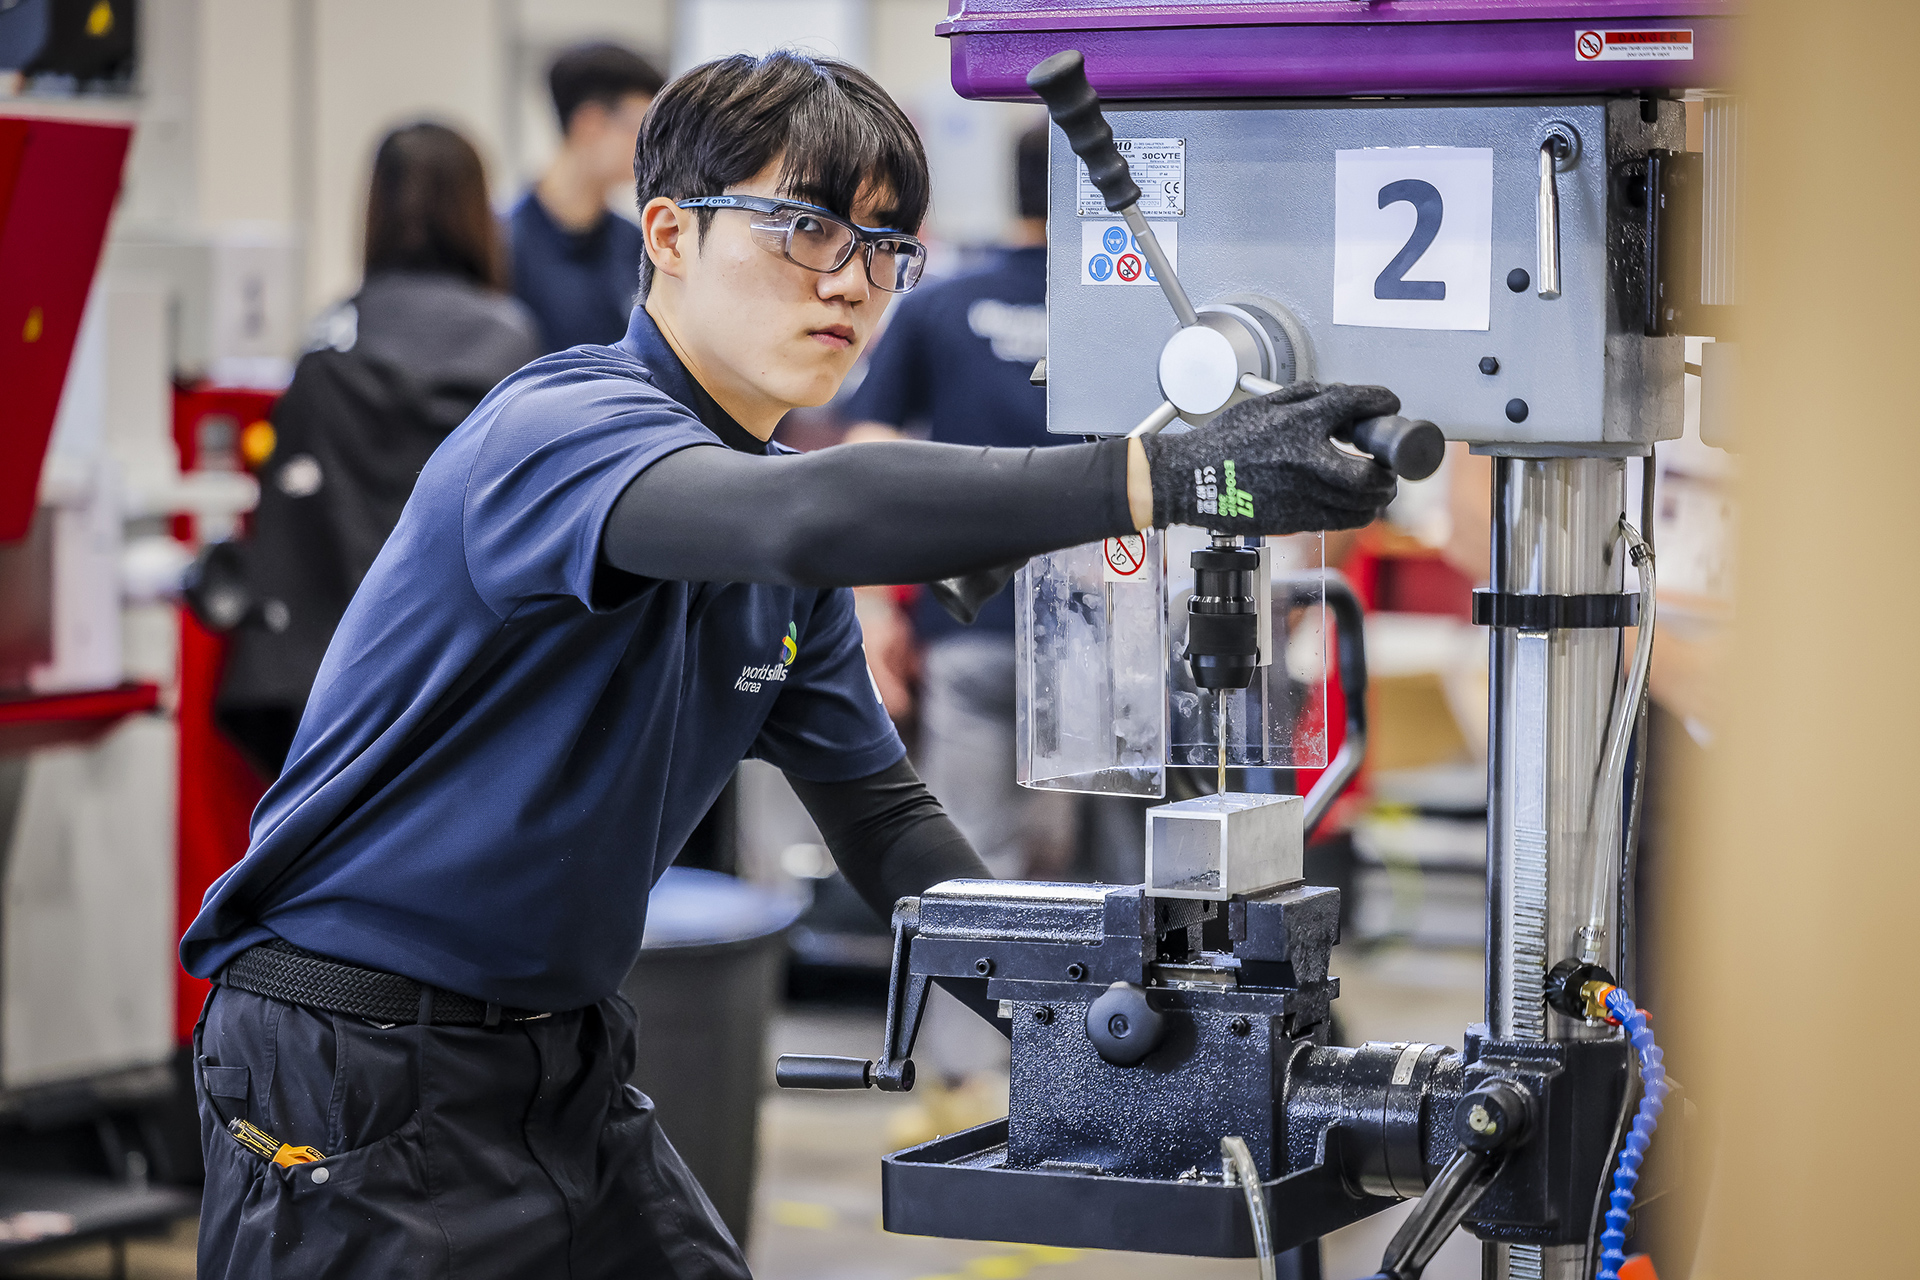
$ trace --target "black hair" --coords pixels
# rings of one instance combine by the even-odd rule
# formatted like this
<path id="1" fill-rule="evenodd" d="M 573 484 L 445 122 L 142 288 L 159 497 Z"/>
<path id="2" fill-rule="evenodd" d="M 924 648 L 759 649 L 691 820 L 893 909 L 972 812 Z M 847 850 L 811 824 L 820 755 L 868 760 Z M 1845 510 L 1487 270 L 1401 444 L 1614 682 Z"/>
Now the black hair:
<path id="1" fill-rule="evenodd" d="M 1020 134 L 1016 146 L 1016 184 L 1018 213 L 1021 218 L 1046 218 L 1048 210 L 1049 149 L 1049 125 L 1041 121 Z"/>
<path id="2" fill-rule="evenodd" d="M 474 147 L 459 132 L 438 123 L 420 122 L 397 128 L 384 137 L 375 156 L 367 206 L 364 265 L 366 275 L 394 269 L 457 274 L 489 289 L 504 290 L 507 285 L 506 256 L 497 221 L 490 206 L 483 164 Z"/>
<path id="3" fill-rule="evenodd" d="M 635 95 L 657 96 L 666 79 L 652 63 L 631 50 L 609 42 L 578 45 L 561 53 L 550 66 L 548 78 L 550 90 L 562 133 L 566 133 L 578 108 L 593 101 L 612 109 L 623 97 Z"/>
<path id="4" fill-rule="evenodd" d="M 924 218 L 930 197 L 929 169 L 919 137 L 906 115 L 875 80 L 846 62 L 781 49 L 760 58 L 742 54 L 711 61 L 678 77 L 654 100 L 638 138 L 635 161 L 637 206 L 642 209 L 655 197 L 678 199 L 723 194 L 728 187 L 749 180 L 784 155 L 780 192 L 851 218 L 854 202 L 863 194 L 877 194 L 882 203 L 873 215 L 877 224 L 913 233 Z M 644 296 L 652 281 L 652 261 L 642 255 L 641 292 Z M 704 237 L 714 210 L 700 209 L 697 223 Z"/>

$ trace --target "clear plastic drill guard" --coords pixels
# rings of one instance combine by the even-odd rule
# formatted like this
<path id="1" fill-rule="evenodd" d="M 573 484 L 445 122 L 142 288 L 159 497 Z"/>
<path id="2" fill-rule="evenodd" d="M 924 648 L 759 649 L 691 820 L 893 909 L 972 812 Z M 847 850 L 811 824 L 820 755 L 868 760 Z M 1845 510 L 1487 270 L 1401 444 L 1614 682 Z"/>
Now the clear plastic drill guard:
<path id="1" fill-rule="evenodd" d="M 1187 600 L 1193 589 L 1188 554 L 1208 544 L 1206 531 L 1179 526 L 1033 557 L 1014 580 L 1016 611 L 1016 745 L 1018 781 L 1033 789 L 1164 798 L 1169 767 L 1218 768 L 1220 712 L 1225 711 L 1227 767 L 1296 769 L 1326 766 L 1328 653 L 1324 637 L 1324 540 L 1318 533 L 1264 540 L 1271 549 L 1273 654 L 1265 655 L 1250 688 L 1212 693 L 1197 689 L 1184 660 Z"/>

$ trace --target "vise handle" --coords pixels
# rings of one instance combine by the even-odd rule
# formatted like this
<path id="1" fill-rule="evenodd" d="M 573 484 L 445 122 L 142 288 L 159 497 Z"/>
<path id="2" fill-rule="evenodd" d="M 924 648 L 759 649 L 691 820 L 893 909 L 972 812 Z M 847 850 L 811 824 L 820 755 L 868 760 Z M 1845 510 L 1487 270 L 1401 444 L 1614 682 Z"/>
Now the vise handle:
<path id="1" fill-rule="evenodd" d="M 872 1086 L 872 1062 L 868 1059 L 836 1056 L 788 1054 L 779 1057 L 775 1068 L 776 1084 L 783 1088 L 848 1089 L 864 1089 Z"/>
<path id="2" fill-rule="evenodd" d="M 785 1088 L 859 1089 L 874 1087 L 890 1092 L 910 1091 L 915 1081 L 915 1067 L 909 1056 L 926 1003 L 930 979 L 912 973 L 908 957 L 911 941 L 918 928 L 918 898 L 906 897 L 897 902 L 892 918 L 893 946 L 883 1050 L 880 1060 L 819 1055 L 781 1055 L 775 1066 L 776 1085 Z"/>

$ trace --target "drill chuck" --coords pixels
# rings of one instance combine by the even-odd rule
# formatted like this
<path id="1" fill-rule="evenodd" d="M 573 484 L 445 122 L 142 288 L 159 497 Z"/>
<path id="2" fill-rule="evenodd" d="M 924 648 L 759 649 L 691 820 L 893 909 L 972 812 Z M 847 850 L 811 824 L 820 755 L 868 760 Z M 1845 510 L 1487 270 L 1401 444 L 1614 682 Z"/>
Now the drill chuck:
<path id="1" fill-rule="evenodd" d="M 1188 603 L 1188 644 L 1184 655 L 1198 688 L 1210 690 L 1248 688 L 1259 665 L 1259 598 L 1254 577 L 1263 565 L 1259 551 L 1242 547 L 1212 547 L 1192 552 L 1190 563 L 1195 573 L 1195 590 Z"/>

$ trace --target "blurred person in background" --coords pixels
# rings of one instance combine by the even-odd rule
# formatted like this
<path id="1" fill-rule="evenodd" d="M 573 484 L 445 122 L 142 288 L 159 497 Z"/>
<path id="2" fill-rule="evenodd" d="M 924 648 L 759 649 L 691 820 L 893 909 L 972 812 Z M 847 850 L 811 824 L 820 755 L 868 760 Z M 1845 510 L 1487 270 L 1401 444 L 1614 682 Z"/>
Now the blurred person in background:
<path id="1" fill-rule="evenodd" d="M 1046 392 L 1030 380 L 1036 363 L 1046 354 L 1046 246 L 1048 126 L 1040 122 L 1021 134 L 1013 150 L 1017 213 L 1005 246 L 982 268 L 919 290 L 905 298 L 875 346 L 868 372 L 848 403 L 849 442 L 895 439 L 911 434 L 948 444 L 1025 448 L 1062 443 L 1046 429 Z M 923 588 L 912 605 L 911 628 L 919 643 L 919 765 L 924 781 L 997 877 L 1055 879 L 1064 876 L 1073 852 L 1077 797 L 1027 789 L 1016 784 L 1014 604 L 1010 588 L 991 597 L 970 627 L 955 620 Z M 918 1106 L 902 1112 L 893 1137 L 910 1142 L 963 1128 L 1001 1113 L 986 1079 L 1007 1066 L 1006 1038 L 937 990 L 919 1042 L 923 1085 Z M 870 597 L 862 598 L 862 619 L 882 696 L 912 684 L 914 650 L 871 614 L 893 604 Z"/>
<path id="2" fill-rule="evenodd" d="M 363 283 L 357 294 L 319 317 L 290 386 L 272 410 L 273 450 L 260 469 L 261 495 L 244 561 L 252 594 L 262 602 L 259 621 L 235 632 L 216 704 L 220 724 L 268 778 L 279 775 L 324 654 L 354 592 L 395 526 L 427 457 L 501 379 L 541 353 L 532 319 L 508 294 L 505 255 L 481 160 L 468 140 L 444 125 L 416 122 L 390 132 L 377 149 L 367 207 Z"/>
<path id="3" fill-rule="evenodd" d="M 611 344 L 625 334 L 638 289 L 643 243 L 639 226 L 609 210 L 610 194 L 631 190 L 636 142 L 644 115 L 665 79 L 651 63 L 627 48 L 599 42 L 571 48 L 558 56 L 549 70 L 549 85 L 562 136 L 561 147 L 536 184 L 521 197 L 509 215 L 515 293 L 538 321 L 543 351 L 551 352 L 582 344 Z"/>

